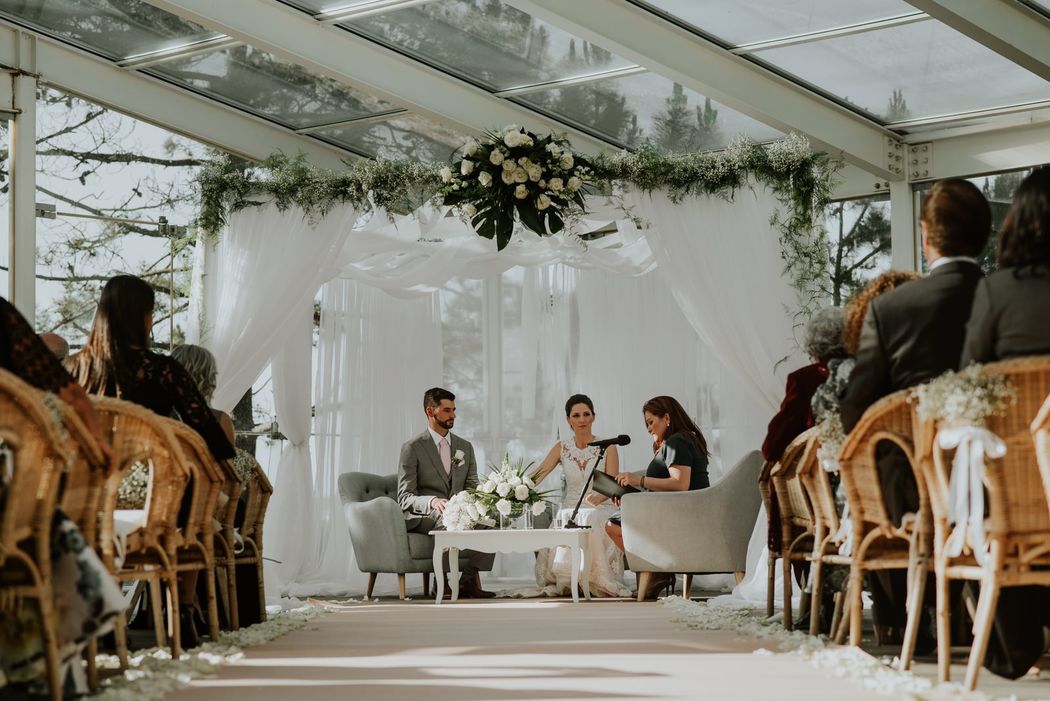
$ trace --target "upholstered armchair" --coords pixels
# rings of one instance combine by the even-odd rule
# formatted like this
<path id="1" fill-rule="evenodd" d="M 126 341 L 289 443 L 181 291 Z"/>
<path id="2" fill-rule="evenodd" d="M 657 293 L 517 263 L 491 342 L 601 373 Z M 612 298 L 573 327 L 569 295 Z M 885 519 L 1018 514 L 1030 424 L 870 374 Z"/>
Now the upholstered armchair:
<path id="1" fill-rule="evenodd" d="M 628 565 L 639 576 L 639 596 L 644 596 L 651 573 L 683 573 L 687 575 L 687 586 L 692 574 L 735 573 L 739 581 L 746 568 L 747 547 L 757 516 L 761 498 L 756 481 L 763 465 L 763 459 L 757 450 L 746 455 L 718 482 L 708 489 L 680 492 L 649 492 L 625 495 L 621 502 L 623 538 Z"/>
<path id="2" fill-rule="evenodd" d="M 406 599 L 406 573 L 419 573 L 423 575 L 423 594 L 429 594 L 429 576 L 433 571 L 433 538 L 427 534 L 407 532 L 403 513 L 397 501 L 397 475 L 379 475 L 357 472 L 340 474 L 338 486 L 358 568 L 369 575 L 366 597 L 371 598 L 378 573 L 398 574 L 399 597 Z M 461 555 L 460 567 L 467 565 L 467 558 Z"/>

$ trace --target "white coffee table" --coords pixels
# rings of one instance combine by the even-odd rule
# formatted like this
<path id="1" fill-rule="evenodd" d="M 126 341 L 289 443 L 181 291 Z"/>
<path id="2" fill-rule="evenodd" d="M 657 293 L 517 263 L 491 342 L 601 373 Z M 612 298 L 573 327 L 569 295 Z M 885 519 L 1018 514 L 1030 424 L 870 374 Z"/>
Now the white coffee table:
<path id="1" fill-rule="evenodd" d="M 441 604 L 444 591 L 443 553 L 447 550 L 449 554 L 452 596 L 451 601 L 457 601 L 459 591 L 459 551 L 467 549 L 483 552 L 532 552 L 540 549 L 561 546 L 570 548 L 572 557 L 571 576 L 571 587 L 573 602 L 579 603 L 578 585 L 582 587 L 586 600 L 591 598 L 589 587 L 590 557 L 587 543 L 590 527 L 574 529 L 475 530 L 461 531 L 432 530 L 429 534 L 435 538 L 433 562 L 437 588 L 436 604 Z M 579 575 L 582 566 L 582 582 Z"/>

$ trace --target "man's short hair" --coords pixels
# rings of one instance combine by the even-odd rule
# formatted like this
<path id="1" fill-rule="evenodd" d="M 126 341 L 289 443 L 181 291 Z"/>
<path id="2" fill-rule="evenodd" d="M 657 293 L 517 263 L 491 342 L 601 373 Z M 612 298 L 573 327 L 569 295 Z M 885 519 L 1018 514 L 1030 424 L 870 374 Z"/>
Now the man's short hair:
<path id="1" fill-rule="evenodd" d="M 455 401 L 455 394 L 445 389 L 439 387 L 435 387 L 427 390 L 424 394 L 423 401 L 424 409 L 438 407 L 443 400 Z"/>
<path id="2" fill-rule="evenodd" d="M 920 220 L 925 226 L 927 244 L 945 257 L 960 256 L 977 257 L 982 252 L 991 232 L 991 210 L 986 198 L 973 183 L 960 179 L 946 179 L 935 183 L 922 199 L 920 210 Z"/>

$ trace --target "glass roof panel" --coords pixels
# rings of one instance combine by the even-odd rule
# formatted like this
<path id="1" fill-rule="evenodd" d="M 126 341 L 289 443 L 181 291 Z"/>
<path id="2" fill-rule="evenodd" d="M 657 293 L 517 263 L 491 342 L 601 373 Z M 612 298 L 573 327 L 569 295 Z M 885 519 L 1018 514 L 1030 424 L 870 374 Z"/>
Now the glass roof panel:
<path id="1" fill-rule="evenodd" d="M 875 116 L 890 122 L 916 118 L 931 117 L 1050 99 L 1050 84 L 974 41 L 938 22 L 926 21 L 863 33 L 756 52 L 755 56 L 826 91 Z"/>
<path id="2" fill-rule="evenodd" d="M 340 25 L 431 64 L 496 90 L 510 89 L 554 80 L 578 77 L 633 65 L 629 62 L 545 22 L 495 0 L 440 0 L 370 16 Z"/>
<path id="3" fill-rule="evenodd" d="M 1042 10 L 1048 14 L 1050 14 L 1050 0 L 1033 0 L 1037 6 L 1039 6 Z"/>
<path id="4" fill-rule="evenodd" d="M 222 35 L 138 0 L 0 0 L 0 14 L 27 25 L 40 32 L 66 40 L 115 60 L 182 46 Z"/>
<path id="5" fill-rule="evenodd" d="M 768 0 L 703 0 L 647 0 L 643 3 L 660 10 L 734 46 L 789 37 L 915 13 L 915 8 L 902 0 Z"/>
<path id="6" fill-rule="evenodd" d="M 207 53 L 180 58 L 157 65 L 147 70 L 168 80 L 245 108 L 296 128 L 309 127 L 368 116 L 394 109 L 395 106 L 331 79 L 323 77 L 298 65 L 284 61 L 269 53 L 243 44 Z"/>
<path id="7" fill-rule="evenodd" d="M 316 131 L 312 135 L 329 140 L 336 144 L 370 156 L 395 160 L 416 160 L 426 162 L 447 162 L 454 151 L 462 146 L 469 139 L 466 135 L 415 115 L 406 115 L 385 120 L 351 125 Z"/>
<path id="8" fill-rule="evenodd" d="M 648 140 L 659 150 L 666 152 L 688 152 L 723 148 L 737 135 L 745 135 L 757 141 L 771 140 L 782 136 L 781 132 L 721 105 L 654 73 L 642 73 L 624 77 L 559 88 L 518 96 L 516 100 L 589 128 L 611 141 L 628 146 L 637 146 Z"/>

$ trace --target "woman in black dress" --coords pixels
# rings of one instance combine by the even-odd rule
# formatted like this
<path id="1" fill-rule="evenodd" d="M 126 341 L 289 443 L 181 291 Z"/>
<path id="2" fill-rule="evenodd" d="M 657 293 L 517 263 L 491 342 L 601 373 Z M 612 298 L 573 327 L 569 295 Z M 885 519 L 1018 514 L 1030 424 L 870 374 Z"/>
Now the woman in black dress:
<path id="1" fill-rule="evenodd" d="M 200 434 L 217 460 L 231 460 L 235 455 L 234 448 L 194 381 L 177 361 L 149 350 L 154 308 L 154 291 L 148 283 L 135 276 L 119 275 L 110 279 L 103 288 L 89 337 L 83 349 L 64 362 L 75 380 L 90 394 L 115 397 L 138 404 L 166 417 L 174 414 Z M 198 644 L 197 623 L 204 621 L 195 596 L 197 573 L 189 572 L 179 576 L 179 593 L 182 645 L 187 649 Z"/>
<path id="2" fill-rule="evenodd" d="M 619 484 L 649 491 L 682 491 L 702 489 L 709 486 L 708 465 L 709 453 L 705 439 L 700 429 L 676 399 L 669 396 L 660 396 L 650 399 L 643 407 L 643 415 L 647 431 L 653 438 L 654 456 L 644 476 L 622 471 L 615 477 Z M 612 518 L 606 525 L 606 531 L 614 543 L 623 551 L 622 529 L 618 518 Z M 659 591 L 668 586 L 673 578 L 672 574 L 654 576 L 648 592 Z"/>

